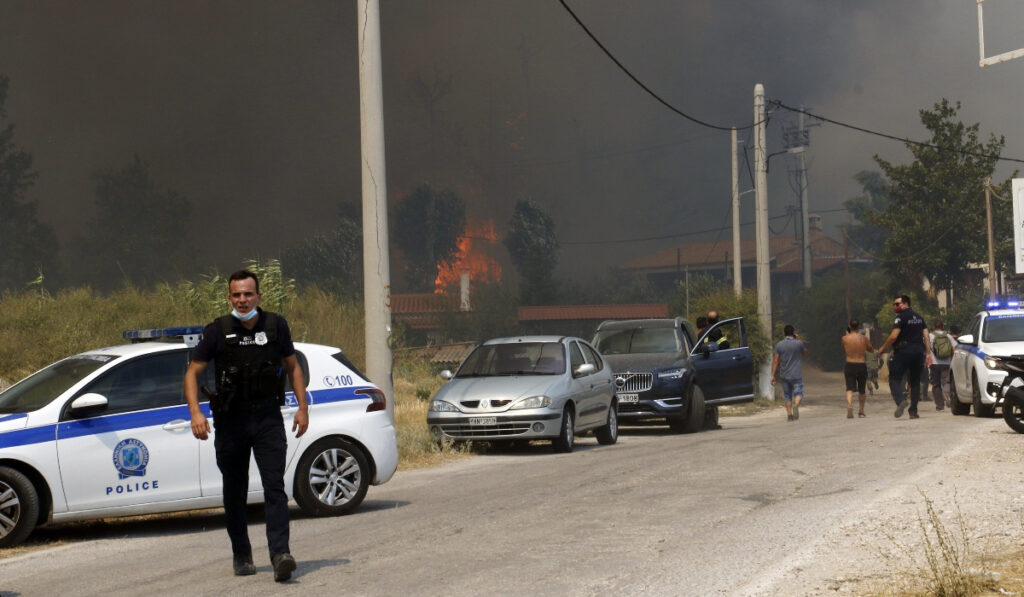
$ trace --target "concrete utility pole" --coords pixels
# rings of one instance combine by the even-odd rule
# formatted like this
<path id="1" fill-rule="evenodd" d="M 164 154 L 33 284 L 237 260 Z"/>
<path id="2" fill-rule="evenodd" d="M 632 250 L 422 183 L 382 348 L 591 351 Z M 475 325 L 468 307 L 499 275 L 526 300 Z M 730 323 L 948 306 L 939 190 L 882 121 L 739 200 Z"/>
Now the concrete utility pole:
<path id="1" fill-rule="evenodd" d="M 383 391 L 387 399 L 387 411 L 394 421 L 393 357 L 390 348 L 391 326 L 391 307 L 385 157 L 383 118 L 382 59 L 380 40 L 379 0 L 358 0 L 357 11 L 361 133 L 364 278 L 366 372 L 369 379 Z"/>
<path id="2" fill-rule="evenodd" d="M 739 212 L 740 206 L 738 184 L 737 141 L 737 133 L 734 126 L 731 131 L 732 198 L 733 244 L 733 264 L 734 292 L 738 298 L 742 292 L 742 281 L 740 235 L 740 221 Z"/>
<path id="3" fill-rule="evenodd" d="M 772 328 L 769 237 L 767 206 L 767 173 L 766 128 L 764 88 L 762 84 L 756 84 L 754 90 L 754 118 L 755 182 L 756 276 L 758 307 L 758 314 L 765 338 L 771 343 L 772 339 Z M 774 400 L 774 390 L 770 383 L 770 361 L 762 363 L 759 371 L 757 391 L 760 398 Z"/>

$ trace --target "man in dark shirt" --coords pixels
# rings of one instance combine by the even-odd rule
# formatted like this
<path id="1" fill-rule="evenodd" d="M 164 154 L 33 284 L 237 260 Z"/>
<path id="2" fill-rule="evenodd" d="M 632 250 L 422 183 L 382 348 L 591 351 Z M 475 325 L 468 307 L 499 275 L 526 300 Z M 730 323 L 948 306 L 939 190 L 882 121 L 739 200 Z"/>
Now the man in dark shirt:
<path id="1" fill-rule="evenodd" d="M 216 461 L 223 477 L 223 498 L 227 531 L 232 545 L 234 574 L 240 576 L 255 574 L 246 521 L 250 453 L 255 457 L 263 485 L 267 539 L 276 582 L 287 580 L 297 566 L 289 548 L 289 523 L 288 500 L 284 485 L 287 444 L 280 402 L 284 397 L 284 374 L 290 378 L 298 407 L 291 427 L 297 438 L 304 434 L 308 426 L 308 413 L 303 374 L 297 359 L 287 323 L 280 315 L 258 308 L 261 297 L 258 280 L 251 271 L 241 270 L 229 276 L 229 296 L 232 312 L 207 326 L 185 375 L 184 392 L 190 410 L 192 432 L 197 439 L 207 440 L 211 425 L 199 405 L 198 394 L 199 379 L 210 361 L 216 360 L 217 394 L 210 404 L 214 417 Z"/>
<path id="2" fill-rule="evenodd" d="M 926 323 L 921 316 L 911 309 L 911 300 L 906 294 L 894 297 L 893 308 L 896 315 L 892 331 L 878 352 L 884 354 L 889 347 L 893 346 L 893 354 L 889 362 L 889 380 L 890 390 L 897 406 L 894 414 L 897 418 L 901 417 L 907 406 L 907 401 L 904 396 L 904 376 L 909 379 L 910 391 L 909 415 L 911 419 L 919 418 L 917 409 L 921 391 L 921 372 L 931 364 L 931 355 L 929 335 Z"/>

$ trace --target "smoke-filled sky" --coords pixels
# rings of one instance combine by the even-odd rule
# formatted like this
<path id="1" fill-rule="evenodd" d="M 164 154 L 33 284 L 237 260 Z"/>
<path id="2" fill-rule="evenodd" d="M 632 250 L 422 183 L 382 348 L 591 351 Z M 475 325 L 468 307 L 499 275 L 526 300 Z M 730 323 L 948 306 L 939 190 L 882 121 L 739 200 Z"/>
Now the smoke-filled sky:
<path id="1" fill-rule="evenodd" d="M 247 257 L 272 255 L 331 225 L 339 201 L 360 199 L 356 1 L 186 0 L 0 0 L 0 72 L 11 79 L 6 118 L 16 125 L 15 142 L 33 155 L 40 178 L 29 194 L 65 245 L 70 243 L 93 208 L 92 171 L 126 167 L 136 154 L 151 163 L 156 182 L 184 194 L 194 205 L 195 246 L 202 265 L 230 269 Z M 471 221 L 491 218 L 502 233 L 517 199 L 533 199 L 555 218 L 564 273 L 579 278 L 632 258 L 692 240 L 710 240 L 731 223 L 729 134 L 693 124 L 653 100 L 610 61 L 556 0 L 383 0 L 381 4 L 388 195 L 393 202 L 421 182 L 452 189 L 466 200 Z M 753 85 L 763 82 L 767 97 L 858 126 L 918 140 L 927 137 L 917 112 L 944 98 L 963 103 L 962 120 L 980 123 L 983 140 L 992 132 L 1006 136 L 1005 157 L 1024 158 L 1024 58 L 983 69 L 979 67 L 976 0 L 831 1 L 781 0 L 567 0 L 579 18 L 632 73 L 673 106 L 711 124 L 742 127 L 751 124 Z M 900 164 L 911 159 L 902 144 L 827 124 L 812 128 L 808 154 L 810 211 L 824 214 L 827 233 L 848 219 L 840 204 L 861 191 L 851 177 L 861 169 L 875 169 L 873 153 Z M 1014 0 L 988 0 L 984 3 L 988 55 L 1024 47 L 1024 5 Z M 780 216 L 799 202 L 786 173 L 796 164 L 789 155 L 771 159 L 769 216 Z M 782 124 L 795 124 L 795 114 L 774 112 L 768 129 L 769 151 L 780 151 Z M 753 221 L 752 193 L 743 198 L 742 221 Z M 771 227 L 791 235 L 794 224 L 781 217 Z M 741 168 L 741 190 L 752 187 L 745 168 Z M 1001 180 L 1012 173 L 1012 162 L 996 171 Z"/>

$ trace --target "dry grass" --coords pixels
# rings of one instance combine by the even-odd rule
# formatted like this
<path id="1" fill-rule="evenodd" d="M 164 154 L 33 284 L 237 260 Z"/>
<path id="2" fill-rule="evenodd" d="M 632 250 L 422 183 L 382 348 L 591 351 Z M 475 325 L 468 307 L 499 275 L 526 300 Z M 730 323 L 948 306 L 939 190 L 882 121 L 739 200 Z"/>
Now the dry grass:
<path id="1" fill-rule="evenodd" d="M 925 512 L 918 514 L 921 543 L 920 547 L 913 547 L 891 536 L 887 537 L 904 560 L 894 562 L 894 569 L 904 571 L 888 579 L 874 582 L 869 594 L 879 597 L 969 597 L 988 594 L 1001 594 L 994 579 L 1000 575 L 993 575 L 986 558 L 974 552 L 967 526 L 955 496 L 953 500 L 955 514 L 949 523 L 943 522 L 936 511 L 930 498 L 919 490 L 925 505 Z"/>

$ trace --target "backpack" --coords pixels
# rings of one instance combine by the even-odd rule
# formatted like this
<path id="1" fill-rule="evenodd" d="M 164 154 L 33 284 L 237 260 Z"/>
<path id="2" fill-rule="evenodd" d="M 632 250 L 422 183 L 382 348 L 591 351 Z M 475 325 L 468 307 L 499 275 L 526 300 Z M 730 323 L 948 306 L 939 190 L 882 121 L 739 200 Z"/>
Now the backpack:
<path id="1" fill-rule="evenodd" d="M 945 331 L 934 331 L 935 337 L 932 347 L 933 354 L 940 359 L 948 359 L 952 357 L 953 353 L 953 347 L 948 335 Z"/>

